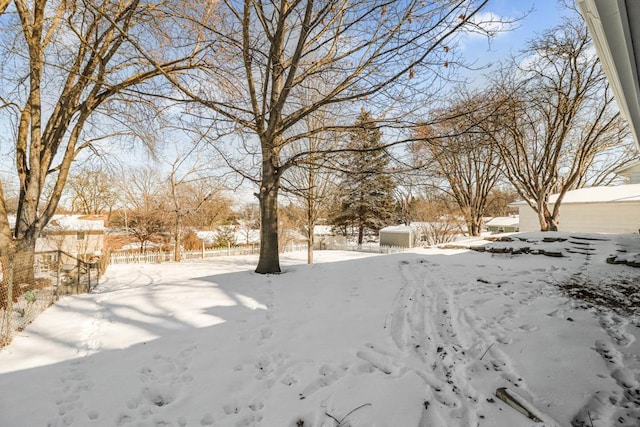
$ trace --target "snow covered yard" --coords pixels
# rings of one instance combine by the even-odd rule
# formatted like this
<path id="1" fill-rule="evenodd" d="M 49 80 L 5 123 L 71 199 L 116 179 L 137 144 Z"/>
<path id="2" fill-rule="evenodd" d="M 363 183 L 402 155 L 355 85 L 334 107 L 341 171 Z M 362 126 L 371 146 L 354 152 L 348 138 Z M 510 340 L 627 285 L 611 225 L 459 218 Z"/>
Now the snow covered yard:
<path id="1" fill-rule="evenodd" d="M 527 248 L 524 254 L 476 252 L 467 250 L 425 249 L 394 255 L 376 256 L 347 252 L 316 252 L 317 265 L 304 265 L 304 253 L 282 255 L 285 274 L 264 276 L 252 272 L 257 260 L 254 256 L 221 258 L 204 262 L 152 265 L 111 266 L 94 294 L 65 297 L 15 338 L 12 344 L 0 351 L 0 426 L 150 426 L 391 427 L 580 425 L 598 427 L 640 425 L 640 335 L 638 318 L 640 269 L 605 263 L 612 253 L 622 260 L 633 260 L 640 251 L 639 236 L 606 236 L 606 240 L 556 234 L 566 240 L 543 243 L 541 234 L 528 234 L 515 241 L 485 243 L 488 248 Z M 506 387 L 527 400 L 543 423 L 535 423 L 494 396 L 498 387 Z M 564 257 L 532 255 L 541 248 Z"/>

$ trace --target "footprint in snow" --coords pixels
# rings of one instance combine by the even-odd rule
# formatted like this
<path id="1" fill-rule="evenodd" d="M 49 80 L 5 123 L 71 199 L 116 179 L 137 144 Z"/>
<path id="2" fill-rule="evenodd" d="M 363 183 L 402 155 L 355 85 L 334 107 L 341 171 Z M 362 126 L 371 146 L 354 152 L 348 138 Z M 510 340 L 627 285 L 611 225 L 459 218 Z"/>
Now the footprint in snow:
<path id="1" fill-rule="evenodd" d="M 595 349 L 604 359 L 609 370 L 610 376 L 619 388 L 612 390 L 598 390 L 576 416 L 572 422 L 574 426 L 608 425 L 633 426 L 640 425 L 640 384 L 637 380 L 640 376 L 640 371 L 625 366 L 625 361 L 628 357 L 610 344 L 602 340 L 597 340 Z"/>
<path id="2" fill-rule="evenodd" d="M 265 327 L 260 330 L 260 344 L 262 344 L 273 336 L 273 330 L 269 327 Z"/>
<path id="3" fill-rule="evenodd" d="M 200 423 L 201 426 L 210 426 L 214 425 L 215 421 L 214 417 L 210 414 L 207 413 L 201 418 Z M 186 425 L 186 419 L 184 425 L 185 427 Z"/>
<path id="4" fill-rule="evenodd" d="M 49 425 L 62 425 L 64 426 L 72 424 L 76 410 L 82 409 L 83 405 L 81 397 L 91 390 L 94 386 L 93 382 L 89 379 L 85 367 L 86 363 L 86 359 L 79 359 L 71 362 L 66 374 L 59 379 L 62 385 L 61 396 L 56 401 L 57 411 L 59 418 L 50 422 Z"/>
<path id="5" fill-rule="evenodd" d="M 191 345 L 178 352 L 176 356 L 171 356 L 159 354 L 154 354 L 152 360 L 146 365 L 139 369 L 139 379 L 143 386 L 138 395 L 130 399 L 126 405 L 129 411 L 121 413 L 116 420 L 116 425 L 121 426 L 129 425 L 136 421 L 138 417 L 145 419 L 152 417 L 162 408 L 172 404 L 181 394 L 185 384 L 193 380 L 193 376 L 189 373 L 189 366 L 191 362 L 191 354 L 197 349 L 197 345 Z M 175 425 L 162 418 L 154 418 L 155 425 Z"/>
<path id="6" fill-rule="evenodd" d="M 634 335 L 630 334 L 625 331 L 626 326 L 629 324 L 629 321 L 614 313 L 608 312 L 600 315 L 599 322 L 601 326 L 611 338 L 615 344 L 626 347 L 630 345 L 635 339 Z"/>
<path id="7" fill-rule="evenodd" d="M 511 343 L 513 340 L 512 338 L 506 335 L 502 334 L 497 334 L 496 337 L 497 342 L 501 343 L 506 345 Z"/>
<path id="8" fill-rule="evenodd" d="M 304 388 L 299 395 L 301 400 L 313 394 L 322 388 L 329 386 L 345 376 L 349 366 L 345 365 L 336 368 L 325 364 L 319 368 L 318 374 L 318 378 L 313 381 Z"/>
<path id="9" fill-rule="evenodd" d="M 224 405 L 223 408 L 224 414 L 227 415 L 238 414 L 240 411 L 240 405 L 236 402 L 232 402 L 234 403 L 229 403 Z"/>
<path id="10" fill-rule="evenodd" d="M 240 405 L 238 401 L 231 402 L 224 405 L 222 409 L 227 420 L 221 420 L 222 425 L 231 425 L 229 420 L 236 419 L 235 426 L 246 426 L 255 425 L 263 420 L 262 410 L 264 409 L 264 402 L 259 398 L 254 398 L 247 407 Z M 209 414 L 201 419 L 201 425 L 214 425 L 214 418 Z"/>

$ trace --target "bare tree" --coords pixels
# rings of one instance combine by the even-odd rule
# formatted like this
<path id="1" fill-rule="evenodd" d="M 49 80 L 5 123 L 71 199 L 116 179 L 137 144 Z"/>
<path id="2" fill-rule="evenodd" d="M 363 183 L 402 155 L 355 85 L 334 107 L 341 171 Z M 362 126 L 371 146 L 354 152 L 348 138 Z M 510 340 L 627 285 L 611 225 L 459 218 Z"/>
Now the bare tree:
<path id="1" fill-rule="evenodd" d="M 396 201 L 398 217 L 401 222 L 408 226 L 415 220 L 416 206 L 418 199 L 418 189 L 425 184 L 425 176 L 423 168 L 424 164 L 424 158 L 420 150 L 416 149 L 416 144 L 412 143 L 405 146 L 404 156 L 394 156 L 394 166 L 391 167 L 395 171 L 393 178 L 396 184 L 394 195 Z"/>
<path id="2" fill-rule="evenodd" d="M 99 166 L 93 166 L 89 165 L 81 168 L 69 176 L 66 189 L 71 199 L 71 208 L 73 212 L 88 215 L 100 215 L 107 212 L 109 218 L 113 208 L 118 200 L 118 193 L 113 181 L 113 175 Z"/>
<path id="3" fill-rule="evenodd" d="M 296 198 L 297 202 L 303 205 L 305 213 L 305 219 L 304 230 L 307 242 L 307 263 L 312 265 L 313 261 L 314 235 L 314 230 L 320 219 L 324 216 L 326 217 L 328 208 L 328 199 L 334 196 L 335 184 L 332 178 L 332 173 L 322 168 L 318 163 L 310 162 L 305 165 L 293 168 L 283 177 L 285 191 L 291 194 Z M 317 144 L 316 136 L 310 137 L 310 149 L 314 150 L 312 145 Z"/>
<path id="4" fill-rule="evenodd" d="M 292 194 L 295 198 L 304 208 L 306 221 L 303 228 L 307 239 L 307 264 L 313 264 L 314 238 L 314 229 L 321 217 L 328 215 L 328 199 L 335 196 L 334 192 L 336 188 L 334 181 L 333 172 L 325 167 L 327 159 L 320 151 L 328 151 L 338 146 L 338 135 L 334 132 L 315 132 L 315 129 L 326 127 L 329 121 L 334 120 L 339 115 L 337 109 L 331 111 L 327 108 L 317 109 L 313 114 L 307 115 L 301 122 L 309 136 L 305 139 L 292 144 L 285 148 L 294 154 L 302 152 L 310 153 L 304 160 L 293 165 L 282 177 L 283 189 L 286 193 Z"/>
<path id="5" fill-rule="evenodd" d="M 175 22 L 167 9 L 175 2 L 134 0 L 115 2 L 94 2 L 90 0 L 75 0 L 59 2 L 15 0 L 16 16 L 4 14 L 0 30 L 5 32 L 7 44 L 0 46 L 0 56 L 12 65 L 14 73 L 2 74 L 1 97 L 12 106 L 3 110 L 15 123 L 15 162 L 20 191 L 15 230 L 9 228 L 3 191 L 0 187 L 0 254 L 6 254 L 15 243 L 18 253 L 27 256 L 22 262 L 26 277 L 32 276 L 33 253 L 36 239 L 57 208 L 72 163 L 81 151 L 97 147 L 114 128 L 141 133 L 150 127 L 146 117 L 136 121 L 148 105 L 140 95 L 145 92 L 160 93 L 160 78 L 192 67 L 201 46 L 197 41 L 187 45 L 183 39 L 176 40 L 171 30 Z M 134 50 L 134 45 L 147 47 L 145 57 Z"/>
<path id="6" fill-rule="evenodd" d="M 489 200 L 489 195 L 500 177 L 500 169 L 498 165 L 498 151 L 487 133 L 492 131 L 486 119 L 494 112 L 490 109 L 485 108 L 482 95 L 463 96 L 447 109 L 436 113 L 440 117 L 434 120 L 434 125 L 422 125 L 417 130 L 418 141 L 414 147 L 425 154 L 424 164 L 432 164 L 434 173 L 446 181 L 446 190 L 456 201 L 464 217 L 469 235 L 476 236 L 480 234 L 483 223 L 483 219 Z"/>
<path id="7" fill-rule="evenodd" d="M 260 230 L 260 215 L 259 208 L 256 203 L 250 203 L 242 206 L 237 214 L 239 226 L 238 229 L 242 238 L 241 243 L 245 244 L 254 243 L 254 239 L 256 234 L 256 230 Z"/>
<path id="8" fill-rule="evenodd" d="M 435 192 L 422 198 L 418 198 L 415 203 L 414 214 L 417 221 L 416 227 L 419 231 L 423 244 L 431 246 L 454 241 L 456 237 L 463 233 L 461 222 L 458 209 L 452 209 L 452 205 L 458 207 L 456 202 L 450 200 L 450 196 L 442 192 Z"/>
<path id="9" fill-rule="evenodd" d="M 498 100 L 501 131 L 496 133 L 488 130 L 487 134 L 494 136 L 500 153 L 502 167 L 507 177 L 519 194 L 537 214 L 542 232 L 558 228 L 561 203 L 567 191 L 587 184 L 585 177 L 590 167 L 603 160 L 602 155 L 620 147 L 629 133 L 617 108 L 598 59 L 594 52 L 584 24 L 580 19 L 565 19 L 562 25 L 548 31 L 530 43 L 524 61 L 506 70 L 496 84 L 503 92 Z M 559 194 L 551 209 L 548 199 L 553 192 Z"/>
<path id="10" fill-rule="evenodd" d="M 412 178 L 412 174 L 408 173 L 400 173 L 395 177 L 396 185 L 394 192 L 394 197 L 396 201 L 398 215 L 403 224 L 410 225 L 415 219 L 415 211 L 417 199 L 415 193 L 417 187 Z"/>
<path id="11" fill-rule="evenodd" d="M 166 232 L 171 223 L 169 202 L 166 197 L 167 192 L 164 180 L 153 167 L 131 169 L 123 175 L 121 189 L 124 205 L 125 225 L 127 232 L 138 240 L 141 253 L 146 251 L 147 246 L 152 237 L 156 237 Z"/>
<path id="12" fill-rule="evenodd" d="M 223 193 L 217 193 L 214 197 L 210 197 L 205 200 L 197 211 L 192 212 L 184 218 L 184 227 L 213 230 L 220 225 L 228 221 L 235 215 L 231 209 L 232 201 Z M 199 187 L 198 191 L 205 195 L 208 189 Z"/>
<path id="13" fill-rule="evenodd" d="M 485 213 L 489 217 L 495 217 L 508 216 L 509 214 L 517 212 L 517 208 L 510 208 L 508 205 L 518 200 L 518 194 L 511 186 L 498 185 L 489 193 Z"/>
<path id="14" fill-rule="evenodd" d="M 418 97 L 427 97 L 436 93 L 438 80 L 456 58 L 450 47 L 455 45 L 454 36 L 466 29 L 482 30 L 482 25 L 473 19 L 488 1 L 441 1 L 323 0 L 237 1 L 224 0 L 221 7 L 222 24 L 208 29 L 220 37 L 223 48 L 212 56 L 211 68 L 198 86 L 177 83 L 185 93 L 211 111 L 218 126 L 221 120 L 228 120 L 232 128 L 245 136 L 244 142 L 249 152 L 258 157 L 259 174 L 254 175 L 238 170 L 257 184 L 261 213 L 261 249 L 256 273 L 280 273 L 278 246 L 278 197 L 283 174 L 291 167 L 318 153 L 285 151 L 285 147 L 293 143 L 336 128 L 335 122 L 308 131 L 297 124 L 320 109 L 333 104 L 367 103 L 367 108 L 384 103 L 394 107 L 393 124 L 402 110 L 421 104 Z M 351 126 L 356 112 L 343 120 L 344 127 Z M 314 92 L 310 101 L 301 95 Z M 217 84 L 211 91 L 210 82 Z"/>
<path id="15" fill-rule="evenodd" d="M 172 207 L 173 221 L 174 260 L 178 263 L 181 259 L 181 245 L 184 220 L 188 216 L 197 213 L 210 200 L 220 195 L 223 186 L 211 177 L 206 169 L 197 158 L 189 162 L 189 154 L 176 158 L 171 164 L 171 170 L 168 179 L 168 198 Z"/>

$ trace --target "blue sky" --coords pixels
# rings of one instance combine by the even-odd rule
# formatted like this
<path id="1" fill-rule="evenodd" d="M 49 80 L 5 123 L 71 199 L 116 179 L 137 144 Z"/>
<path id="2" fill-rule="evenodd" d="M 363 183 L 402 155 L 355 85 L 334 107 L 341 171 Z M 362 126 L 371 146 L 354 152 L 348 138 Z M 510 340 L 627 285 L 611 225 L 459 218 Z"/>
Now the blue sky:
<path id="1" fill-rule="evenodd" d="M 561 22 L 562 17 L 573 13 L 562 6 L 558 0 L 492 0 L 483 12 L 490 12 L 497 16 L 504 18 L 510 18 L 523 17 L 515 25 L 515 29 L 499 34 L 489 42 L 485 37 L 472 37 L 464 41 L 464 48 L 462 52 L 466 61 L 474 63 L 477 68 L 506 58 L 511 54 L 516 54 L 526 46 L 527 42 L 548 29 L 553 27 Z"/>
<path id="2" fill-rule="evenodd" d="M 485 9 L 485 13 L 489 12 L 504 18 L 522 17 L 513 30 L 498 35 L 489 42 L 486 38 L 477 36 L 466 37 L 459 53 L 463 55 L 466 62 L 474 63 L 477 69 L 506 58 L 510 54 L 517 54 L 531 39 L 545 30 L 559 24 L 562 15 L 570 13 L 561 7 L 558 0 L 492 0 Z M 480 84 L 484 80 L 482 76 L 488 72 L 485 68 L 477 71 L 465 71 L 464 74 L 474 80 L 476 84 Z M 133 157 L 139 157 L 142 162 L 146 160 L 144 155 L 136 156 L 128 152 L 125 156 L 129 159 Z M 12 164 L 3 166 L 0 162 L 0 173 L 8 169 L 12 172 Z M 5 154 L 6 147 L 2 146 L 0 154 Z"/>

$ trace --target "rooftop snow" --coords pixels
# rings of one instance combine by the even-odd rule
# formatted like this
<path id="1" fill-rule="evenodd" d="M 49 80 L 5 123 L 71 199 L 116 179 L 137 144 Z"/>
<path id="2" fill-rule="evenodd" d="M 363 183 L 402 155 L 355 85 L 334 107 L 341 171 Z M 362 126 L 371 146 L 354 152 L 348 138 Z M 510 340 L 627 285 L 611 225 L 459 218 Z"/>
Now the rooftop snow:
<path id="1" fill-rule="evenodd" d="M 626 184 L 628 185 L 592 187 L 568 191 L 565 195 L 562 201 L 563 204 L 570 203 L 602 203 L 625 202 L 640 202 L 640 184 Z M 558 194 L 554 194 L 549 197 L 549 202 L 553 203 L 557 200 Z M 510 204 L 515 206 L 526 205 L 524 201 L 521 200 Z"/>

